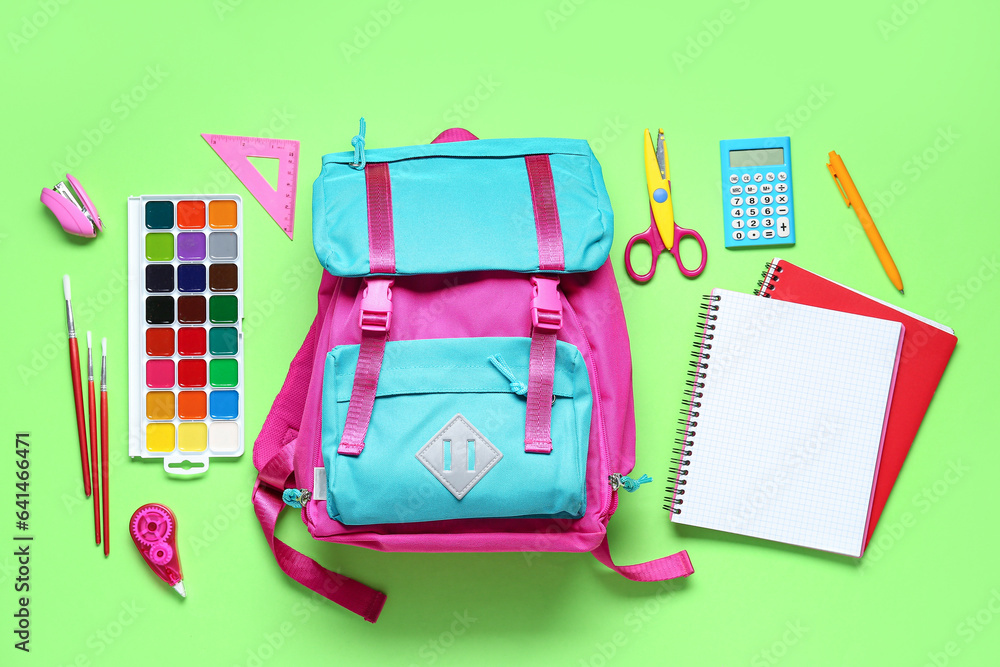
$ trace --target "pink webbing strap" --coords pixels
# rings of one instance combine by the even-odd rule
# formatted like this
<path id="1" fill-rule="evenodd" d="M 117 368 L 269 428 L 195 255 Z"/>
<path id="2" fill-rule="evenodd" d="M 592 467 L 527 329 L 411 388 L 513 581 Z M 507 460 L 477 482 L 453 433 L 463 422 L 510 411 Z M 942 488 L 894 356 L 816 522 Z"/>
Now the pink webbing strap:
<path id="1" fill-rule="evenodd" d="M 359 325 L 362 331 L 362 337 L 345 427 L 338 449 L 339 454 L 357 456 L 362 452 L 371 416 L 392 314 L 391 294 L 392 280 L 383 278 L 368 278 L 364 289 L 359 317 Z M 368 217 L 370 273 L 395 273 L 394 237 L 390 177 L 388 163 L 368 162 L 365 167 Z"/>
<path id="2" fill-rule="evenodd" d="M 281 569 L 292 579 L 372 623 L 377 620 L 386 600 L 385 594 L 349 578 L 324 568 L 313 560 L 302 554 L 275 537 L 275 529 L 278 515 L 285 505 L 280 496 L 293 470 L 293 454 L 295 441 L 293 440 L 282 448 L 263 468 L 257 478 L 252 495 L 255 512 L 261 524 L 263 531 Z"/>
<path id="3" fill-rule="evenodd" d="M 557 207 L 549 155 L 527 155 L 525 159 L 533 205 L 539 254 L 539 271 L 561 271 L 565 269 L 564 255 L 560 221 Z"/>
<path id="4" fill-rule="evenodd" d="M 532 337 L 529 361 L 529 374 L 525 431 L 525 452 L 549 454 L 552 450 L 551 431 L 551 409 L 552 405 L 557 333 L 562 324 L 562 308 L 557 277 L 544 277 L 536 276 L 531 279 L 533 287 L 532 316 Z M 550 163 L 548 155 L 528 155 L 525 160 L 534 210 L 540 271 L 562 271 L 565 267 L 563 243 Z"/>
<path id="5" fill-rule="evenodd" d="M 672 555 L 647 562 L 631 565 L 616 566 L 611 559 L 608 538 L 605 533 L 604 541 L 591 552 L 601 563 L 630 580 L 642 582 L 662 581 L 690 575 L 695 572 L 685 549 Z"/>
<path id="6" fill-rule="evenodd" d="M 391 274 L 395 272 L 394 238 L 391 187 L 388 163 L 368 162 L 365 167 L 369 240 L 370 273 L 376 274 L 381 273 Z"/>

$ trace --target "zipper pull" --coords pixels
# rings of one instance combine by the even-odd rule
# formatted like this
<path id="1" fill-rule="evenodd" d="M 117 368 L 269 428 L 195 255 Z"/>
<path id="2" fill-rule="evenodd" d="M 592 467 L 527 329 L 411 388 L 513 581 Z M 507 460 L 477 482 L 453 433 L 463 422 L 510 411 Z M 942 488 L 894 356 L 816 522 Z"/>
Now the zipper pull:
<path id="1" fill-rule="evenodd" d="M 613 491 L 617 491 L 623 487 L 627 492 L 631 493 L 637 490 L 641 484 L 654 481 L 645 474 L 637 480 L 632 479 L 626 475 L 618 473 L 614 473 L 609 476 L 609 482 Z"/>
<path id="2" fill-rule="evenodd" d="M 523 396 L 527 395 L 527 385 L 516 378 L 514 372 L 499 353 L 487 358 L 491 363 L 510 383 L 510 388 L 516 395 Z"/>
<path id="3" fill-rule="evenodd" d="M 282 499 L 285 504 L 297 509 L 301 509 L 305 503 L 309 502 L 311 495 L 310 491 L 306 489 L 285 489 L 282 494 Z"/>
<path id="4" fill-rule="evenodd" d="M 351 167 L 357 170 L 364 170 L 366 164 L 365 147 L 365 143 L 366 123 L 364 118 L 362 117 L 359 124 L 359 132 L 356 136 L 352 138 L 351 143 L 354 149 L 354 162 L 350 163 Z"/>

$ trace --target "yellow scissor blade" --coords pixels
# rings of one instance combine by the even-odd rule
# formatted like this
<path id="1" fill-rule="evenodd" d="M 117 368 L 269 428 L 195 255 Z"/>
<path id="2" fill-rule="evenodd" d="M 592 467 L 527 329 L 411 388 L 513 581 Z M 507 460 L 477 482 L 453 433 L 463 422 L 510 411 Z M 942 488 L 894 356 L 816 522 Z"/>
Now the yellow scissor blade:
<path id="1" fill-rule="evenodd" d="M 659 233 L 664 245 L 668 251 L 672 249 L 673 237 L 674 217 L 669 185 L 669 173 L 664 148 L 664 167 L 666 175 L 661 172 L 660 166 L 649 130 L 645 128 L 645 167 L 648 193 L 650 204 Z"/>

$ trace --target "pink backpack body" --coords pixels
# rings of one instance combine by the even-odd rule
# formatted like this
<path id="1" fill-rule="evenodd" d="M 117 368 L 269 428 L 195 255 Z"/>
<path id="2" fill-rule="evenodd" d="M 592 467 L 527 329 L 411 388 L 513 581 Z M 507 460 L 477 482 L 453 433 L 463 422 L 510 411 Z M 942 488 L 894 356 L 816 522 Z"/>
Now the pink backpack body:
<path id="1" fill-rule="evenodd" d="M 433 259 L 434 251 L 407 255 L 400 246 L 416 216 L 404 202 L 410 177 L 422 183 L 420 193 L 436 191 L 427 179 L 476 179 L 471 162 L 454 162 L 470 156 L 439 153 L 435 147 L 412 147 L 417 155 L 370 151 L 360 160 L 347 154 L 328 156 L 314 194 L 314 242 L 325 269 L 319 289 L 317 313 L 254 446 L 253 459 L 259 474 L 253 493 L 255 511 L 282 570 L 297 581 L 374 623 L 385 601 L 385 594 L 323 567 L 273 537 L 278 513 L 286 505 L 300 508 L 310 534 L 317 539 L 387 551 L 434 552 L 554 551 L 586 552 L 633 581 L 657 581 L 693 573 L 686 551 L 640 565 L 617 566 L 611 560 L 605 529 L 622 486 L 634 490 L 635 431 L 628 336 L 620 297 L 607 253 L 607 229 L 595 243 L 581 242 L 571 229 L 579 215 L 573 209 L 595 187 L 604 192 L 599 170 L 589 183 L 562 151 L 524 154 L 525 146 L 498 147 L 453 129 L 443 139 L 468 139 L 461 148 L 478 158 L 477 145 L 493 160 L 485 169 L 524 170 L 524 192 L 535 229 L 528 225 L 538 265 L 518 266 L 518 247 L 505 252 L 503 236 L 473 259 L 484 268 L 470 271 L 463 258 Z M 574 458 L 554 458 L 572 445 L 560 442 L 566 429 L 583 437 L 579 491 L 531 498 L 517 486 L 526 469 L 534 480 L 573 480 Z M 363 268 L 351 270 L 353 240 L 337 237 L 351 228 L 350 193 L 361 198 Z M 396 495 L 387 497 L 376 485 L 381 477 Z M 570 190 L 578 180 L 588 191 L 578 197 Z M 456 187 L 449 180 L 439 191 L 453 197 Z M 439 261 L 441 269 L 423 269 L 427 261 Z M 482 235 L 490 237 L 489 221 L 483 221 Z M 571 246 L 584 248 L 577 263 Z M 435 391 L 437 381 L 448 385 L 445 393 Z M 489 172 L 491 184 L 506 177 Z M 460 354 L 471 360 L 448 365 Z"/>

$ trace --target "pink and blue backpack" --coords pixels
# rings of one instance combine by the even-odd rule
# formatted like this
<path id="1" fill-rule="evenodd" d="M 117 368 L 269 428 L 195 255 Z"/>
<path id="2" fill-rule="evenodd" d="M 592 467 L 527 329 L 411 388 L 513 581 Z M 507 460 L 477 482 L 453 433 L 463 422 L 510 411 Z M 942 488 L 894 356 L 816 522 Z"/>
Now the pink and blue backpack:
<path id="1" fill-rule="evenodd" d="M 313 538 L 387 551 L 437 552 L 547 551 L 590 552 L 605 565 L 634 581 L 659 581 L 693 573 L 686 551 L 635 566 L 612 563 L 605 526 L 617 507 L 618 489 L 634 490 L 642 481 L 627 477 L 635 461 L 635 435 L 629 342 L 620 297 L 608 258 L 613 236 L 613 217 L 600 166 L 586 141 L 548 138 L 480 140 L 461 128 L 444 131 L 432 144 L 366 151 L 362 127 L 353 151 L 326 155 L 313 193 L 313 241 L 323 271 L 316 316 L 255 443 L 252 460 L 259 473 L 253 492 L 254 508 L 281 569 L 293 579 L 374 623 L 385 602 L 385 594 L 321 566 L 274 537 L 277 515 L 286 506 L 298 507 Z"/>

